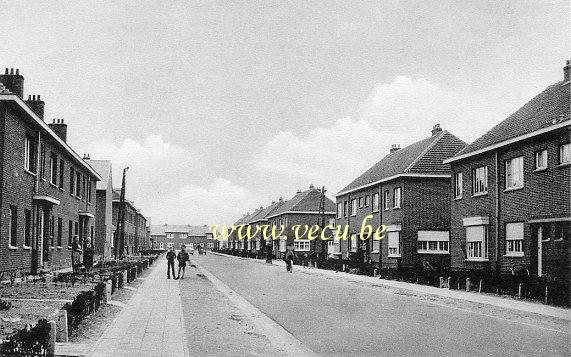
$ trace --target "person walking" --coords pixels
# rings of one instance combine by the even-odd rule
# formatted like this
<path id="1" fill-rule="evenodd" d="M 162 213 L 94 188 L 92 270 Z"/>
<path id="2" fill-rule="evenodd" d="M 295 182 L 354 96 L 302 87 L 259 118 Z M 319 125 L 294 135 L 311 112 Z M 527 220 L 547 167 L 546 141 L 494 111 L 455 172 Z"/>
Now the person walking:
<path id="1" fill-rule="evenodd" d="M 82 251 L 81 246 L 79 242 L 79 238 L 76 234 L 73 238 L 72 247 L 72 269 L 74 273 L 79 273 L 82 263 Z"/>
<path id="2" fill-rule="evenodd" d="M 94 249 L 91 239 L 91 237 L 87 237 L 86 240 L 83 252 L 83 264 L 86 270 L 87 274 L 89 274 L 92 267 L 93 267 Z"/>
<path id="3" fill-rule="evenodd" d="M 172 273 L 173 279 L 176 279 L 175 271 L 174 262 L 176 258 L 176 253 L 174 252 L 174 248 L 172 245 L 166 255 L 167 261 L 167 279 L 170 279 L 170 273 L 172 269 Z"/>
<path id="4" fill-rule="evenodd" d="M 286 263 L 286 271 L 292 273 L 294 257 L 295 257 L 294 253 L 292 249 L 288 249 L 286 253 L 285 254 L 284 259 Z"/>
<path id="5" fill-rule="evenodd" d="M 176 279 L 183 279 L 186 265 L 186 262 L 189 261 L 189 255 L 187 251 L 185 250 L 186 246 L 182 244 L 181 249 L 177 256 L 177 259 L 179 263 L 178 275 Z M 181 269 L 182 271 L 182 276 L 181 273 Z"/>

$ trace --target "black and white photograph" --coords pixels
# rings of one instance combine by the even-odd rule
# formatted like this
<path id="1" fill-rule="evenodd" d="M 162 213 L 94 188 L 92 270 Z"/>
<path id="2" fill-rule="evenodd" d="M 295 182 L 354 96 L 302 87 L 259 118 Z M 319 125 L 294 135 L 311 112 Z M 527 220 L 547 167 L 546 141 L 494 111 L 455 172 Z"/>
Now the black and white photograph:
<path id="1" fill-rule="evenodd" d="M 0 327 L 0 356 L 120 357 L 491 356 L 571 356 L 571 3 L 567 0 L 523 1 L 393 0 L 205 1 L 0 0 Z"/>

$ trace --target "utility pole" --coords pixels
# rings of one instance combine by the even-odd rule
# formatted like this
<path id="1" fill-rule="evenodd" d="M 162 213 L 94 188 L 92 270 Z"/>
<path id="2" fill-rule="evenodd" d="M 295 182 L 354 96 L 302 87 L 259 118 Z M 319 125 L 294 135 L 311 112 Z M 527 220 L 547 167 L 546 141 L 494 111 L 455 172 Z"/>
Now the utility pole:
<path id="1" fill-rule="evenodd" d="M 321 196 L 319 208 L 320 220 L 320 226 L 322 230 L 324 230 L 326 225 L 325 218 L 325 193 L 327 192 L 324 186 L 322 186 L 321 191 Z M 321 250 L 320 259 L 318 260 L 323 260 L 326 255 L 326 248 L 325 250 L 326 245 L 325 241 L 321 240 Z"/>
<path id="2" fill-rule="evenodd" d="M 116 258 L 121 259 L 124 257 L 124 239 L 125 231 L 124 227 L 125 221 L 125 189 L 126 173 L 129 167 L 123 169 L 122 183 L 120 196 L 118 216 L 117 241 L 118 240 L 117 244 L 115 246 L 115 254 Z"/>

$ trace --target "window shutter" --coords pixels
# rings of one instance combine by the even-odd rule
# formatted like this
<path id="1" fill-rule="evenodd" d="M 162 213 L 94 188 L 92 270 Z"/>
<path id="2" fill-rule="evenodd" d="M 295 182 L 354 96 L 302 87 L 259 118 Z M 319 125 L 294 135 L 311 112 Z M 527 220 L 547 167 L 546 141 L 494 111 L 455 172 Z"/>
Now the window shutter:
<path id="1" fill-rule="evenodd" d="M 523 240 L 524 230 L 523 222 L 518 222 L 520 223 L 510 223 L 506 224 L 506 240 Z"/>
<path id="2" fill-rule="evenodd" d="M 484 226 L 470 226 L 466 227 L 466 241 L 469 242 L 479 242 L 483 241 L 484 235 Z"/>

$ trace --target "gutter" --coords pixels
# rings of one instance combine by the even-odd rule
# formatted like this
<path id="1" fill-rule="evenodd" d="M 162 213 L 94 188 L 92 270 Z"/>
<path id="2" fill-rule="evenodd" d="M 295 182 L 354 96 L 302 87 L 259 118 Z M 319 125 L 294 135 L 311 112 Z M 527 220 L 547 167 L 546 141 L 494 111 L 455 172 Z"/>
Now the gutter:
<path id="1" fill-rule="evenodd" d="M 499 161 L 498 152 L 497 150 L 494 152 L 495 156 L 495 180 L 496 186 L 495 209 L 495 258 L 496 272 L 499 276 L 500 270 L 500 266 L 499 245 L 499 230 L 500 216 L 499 218 L 500 210 L 500 202 L 499 198 L 500 194 L 499 169 Z"/>

